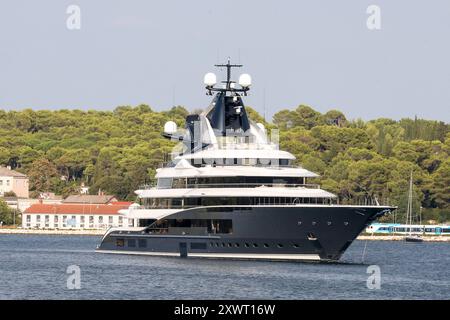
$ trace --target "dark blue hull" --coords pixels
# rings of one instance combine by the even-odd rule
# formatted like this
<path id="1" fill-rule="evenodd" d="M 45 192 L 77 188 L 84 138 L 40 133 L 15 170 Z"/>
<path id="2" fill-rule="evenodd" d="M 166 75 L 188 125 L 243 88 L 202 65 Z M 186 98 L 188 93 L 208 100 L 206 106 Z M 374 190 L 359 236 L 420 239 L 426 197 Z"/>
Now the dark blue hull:
<path id="1" fill-rule="evenodd" d="M 395 208 L 376 206 L 339 206 L 335 205 L 325 206 L 303 205 L 305 206 L 269 206 L 247 207 L 209 207 L 195 208 L 176 213 L 166 218 L 175 219 L 233 219 L 233 231 L 229 234 L 218 234 L 208 233 L 204 230 L 181 231 L 171 231 L 167 233 L 150 232 L 144 228 L 138 228 L 134 230 L 116 229 L 111 230 L 106 234 L 98 248 L 98 252 L 113 253 L 192 257 L 245 259 L 290 260 L 310 260 L 337 261 L 349 246 L 366 226 L 378 217 Z"/>

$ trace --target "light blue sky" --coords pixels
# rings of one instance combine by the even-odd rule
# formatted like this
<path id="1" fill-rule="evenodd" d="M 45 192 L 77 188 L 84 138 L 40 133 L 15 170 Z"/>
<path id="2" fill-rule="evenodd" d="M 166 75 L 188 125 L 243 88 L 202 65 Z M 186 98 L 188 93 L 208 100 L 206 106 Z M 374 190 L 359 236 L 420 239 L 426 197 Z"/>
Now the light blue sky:
<path id="1" fill-rule="evenodd" d="M 245 102 L 263 114 L 265 104 L 267 116 L 271 117 L 278 110 L 307 104 L 322 112 L 337 107 L 350 118 L 371 119 L 381 117 L 399 118 L 416 116 L 450 122 L 450 1 L 362 0 L 261 1 L 241 0 L 215 1 L 208 0 L 128 1 L 94 0 L 52 1 L 3 0 L 0 4 L 0 109 L 50 108 L 112 109 L 119 105 L 134 105 L 145 103 L 160 111 L 176 104 L 184 105 L 190 110 L 206 107 L 211 98 L 204 95 L 202 76 L 213 69 L 212 65 L 231 56 L 232 61 L 244 63 L 243 71 L 252 74 L 254 86 Z M 69 31 L 66 27 L 66 9 L 71 3 L 81 7 L 81 30 Z M 366 28 L 367 6 L 374 3 L 381 7 L 381 30 L 371 31 Z"/>

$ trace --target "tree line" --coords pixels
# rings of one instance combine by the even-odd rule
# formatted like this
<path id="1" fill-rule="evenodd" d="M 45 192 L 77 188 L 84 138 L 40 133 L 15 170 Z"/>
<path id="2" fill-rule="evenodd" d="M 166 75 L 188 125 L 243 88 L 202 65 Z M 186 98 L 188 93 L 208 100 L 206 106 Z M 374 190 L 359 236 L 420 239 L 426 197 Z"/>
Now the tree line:
<path id="1" fill-rule="evenodd" d="M 400 206 L 397 216 L 400 222 L 406 208 L 409 174 L 413 172 L 414 180 L 415 210 L 422 208 L 423 218 L 444 222 L 450 220 L 450 125 L 440 121 L 417 119 L 402 119 L 398 121 L 384 118 L 368 121 L 347 119 L 343 113 L 337 110 L 331 110 L 323 114 L 308 106 L 301 105 L 292 110 L 281 110 L 273 116 L 272 122 L 266 122 L 253 108 L 247 107 L 250 118 L 265 124 L 267 128 L 278 128 L 280 132 L 280 148 L 294 154 L 298 165 L 322 175 L 316 180 L 323 188 L 337 194 L 341 203 L 353 203 L 369 199 L 388 204 Z M 0 111 L 0 164 L 29 175 L 31 195 L 36 197 L 42 192 L 52 192 L 65 196 L 78 192 L 81 182 L 90 187 L 90 192 L 94 194 L 101 190 L 127 200 L 135 200 L 134 189 L 152 180 L 157 169 L 174 146 L 174 142 L 164 139 L 161 135 L 165 122 L 171 120 L 182 126 L 189 112 L 181 105 L 159 113 L 146 105 L 133 106 L 120 106 L 112 111 L 44 110 Z"/>

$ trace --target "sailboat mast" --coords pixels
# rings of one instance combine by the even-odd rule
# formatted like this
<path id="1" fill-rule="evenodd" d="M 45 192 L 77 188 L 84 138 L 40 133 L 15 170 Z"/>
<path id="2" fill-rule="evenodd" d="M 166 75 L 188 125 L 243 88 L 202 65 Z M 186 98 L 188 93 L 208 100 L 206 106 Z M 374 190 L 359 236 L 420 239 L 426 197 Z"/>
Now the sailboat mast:
<path id="1" fill-rule="evenodd" d="M 411 170 L 410 178 L 410 182 L 408 199 L 407 218 L 407 224 L 409 224 L 409 233 L 411 236 L 412 226 L 412 199 L 413 183 L 412 176 L 412 172 Z M 408 220 L 409 217 L 409 222 Z"/>

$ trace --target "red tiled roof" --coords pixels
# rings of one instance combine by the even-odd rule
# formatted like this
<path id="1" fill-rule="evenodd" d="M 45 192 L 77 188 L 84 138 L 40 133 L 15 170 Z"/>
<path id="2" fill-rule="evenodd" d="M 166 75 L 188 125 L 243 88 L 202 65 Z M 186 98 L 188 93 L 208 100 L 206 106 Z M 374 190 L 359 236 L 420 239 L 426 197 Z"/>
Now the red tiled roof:
<path id="1" fill-rule="evenodd" d="M 127 207 L 131 205 L 132 203 L 133 202 L 121 201 L 113 201 L 115 202 L 110 202 L 109 205 L 116 205 L 127 206 Z"/>
<path id="2" fill-rule="evenodd" d="M 117 205 L 93 204 L 91 205 L 87 204 L 83 205 L 79 204 L 34 204 L 27 208 L 24 212 L 24 214 L 69 214 L 100 215 L 114 215 L 119 214 L 119 210 L 128 208 L 130 205 Z"/>

